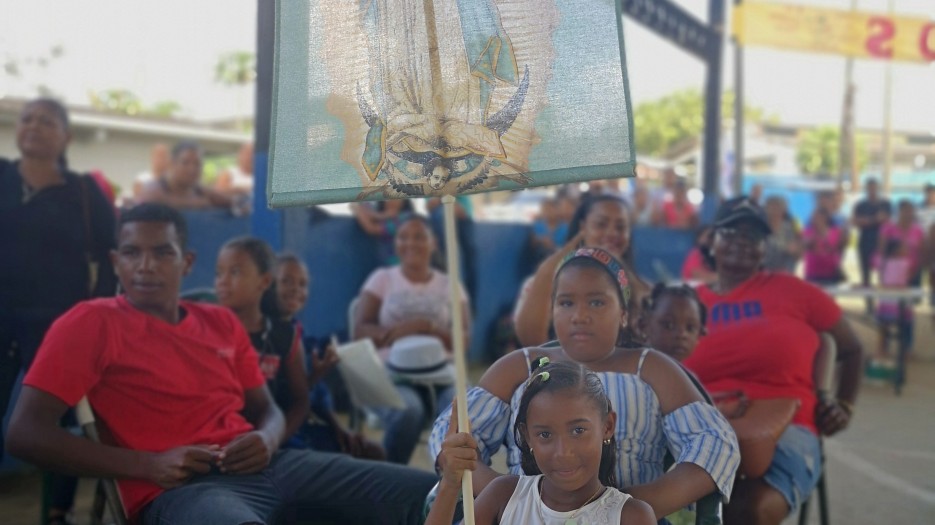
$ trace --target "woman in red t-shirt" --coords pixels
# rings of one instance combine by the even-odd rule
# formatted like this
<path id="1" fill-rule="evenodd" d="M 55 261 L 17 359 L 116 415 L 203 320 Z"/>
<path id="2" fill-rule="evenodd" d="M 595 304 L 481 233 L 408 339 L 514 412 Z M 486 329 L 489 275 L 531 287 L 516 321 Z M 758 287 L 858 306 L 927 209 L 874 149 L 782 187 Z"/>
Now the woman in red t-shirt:
<path id="1" fill-rule="evenodd" d="M 724 202 L 716 215 L 714 238 L 711 251 L 716 275 L 715 281 L 698 289 L 699 295 L 708 310 L 707 334 L 684 363 L 712 393 L 742 390 L 749 399 L 796 398 L 802 403 L 792 422 L 780 438 L 770 467 L 761 478 L 737 480 L 731 502 L 725 509 L 725 524 L 778 524 L 802 502 L 815 486 L 820 475 L 820 451 L 818 434 L 831 435 L 848 426 L 857 392 L 862 355 L 860 344 L 835 302 L 820 289 L 792 275 L 761 271 L 769 227 L 762 209 L 745 196 Z M 835 399 L 818 400 L 812 378 L 812 367 L 819 344 L 819 332 L 829 332 L 836 341 L 842 373 Z"/>

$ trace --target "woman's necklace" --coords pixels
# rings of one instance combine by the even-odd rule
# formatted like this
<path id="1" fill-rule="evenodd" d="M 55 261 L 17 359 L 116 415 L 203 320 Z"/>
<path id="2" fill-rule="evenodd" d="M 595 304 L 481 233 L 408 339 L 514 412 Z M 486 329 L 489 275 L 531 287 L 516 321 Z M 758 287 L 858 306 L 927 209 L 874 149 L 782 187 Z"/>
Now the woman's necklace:
<path id="1" fill-rule="evenodd" d="M 564 525 L 579 525 L 576 518 L 580 511 L 585 507 L 597 499 L 604 491 L 606 487 L 601 484 L 596 492 L 580 506 L 572 512 L 572 514 L 565 519 Z M 542 483 L 545 477 L 542 477 L 538 485 L 538 491 L 541 504 L 537 509 L 541 519 L 544 524 L 548 523 L 543 511 L 542 508 L 545 504 L 542 498 Z"/>

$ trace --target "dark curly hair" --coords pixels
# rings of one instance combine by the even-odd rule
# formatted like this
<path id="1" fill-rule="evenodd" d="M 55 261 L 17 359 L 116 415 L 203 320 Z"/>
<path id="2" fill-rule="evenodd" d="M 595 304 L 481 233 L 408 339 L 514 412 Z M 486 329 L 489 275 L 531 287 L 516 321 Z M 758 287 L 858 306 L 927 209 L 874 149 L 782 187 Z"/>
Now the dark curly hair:
<path id="1" fill-rule="evenodd" d="M 643 308 L 644 312 L 651 312 L 655 310 L 661 298 L 666 296 L 687 298 L 695 302 L 698 308 L 700 316 L 700 320 L 702 329 L 706 326 L 707 310 L 705 306 L 694 288 L 686 284 L 676 285 L 669 285 L 660 282 L 654 286 L 649 296 L 643 299 Z"/>
<path id="2" fill-rule="evenodd" d="M 549 362 L 548 358 L 539 358 L 532 364 L 532 376 L 527 380 L 525 389 L 522 395 L 513 429 L 515 442 L 521 453 L 521 466 L 525 475 L 537 475 L 541 473 L 525 437 L 529 404 L 534 397 L 543 392 L 555 392 L 572 390 L 592 400 L 600 411 L 602 422 L 613 409 L 599 376 L 578 364 L 571 362 Z M 602 449 L 598 477 L 603 485 L 617 487 L 615 470 L 616 460 L 616 441 L 613 435 L 608 443 L 602 444 Z"/>

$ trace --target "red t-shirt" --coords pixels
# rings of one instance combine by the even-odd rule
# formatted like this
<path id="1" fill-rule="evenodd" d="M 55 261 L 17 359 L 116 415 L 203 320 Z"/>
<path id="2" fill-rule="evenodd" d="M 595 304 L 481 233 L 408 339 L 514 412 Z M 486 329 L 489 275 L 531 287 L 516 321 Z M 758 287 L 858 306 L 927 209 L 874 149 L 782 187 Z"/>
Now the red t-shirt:
<path id="1" fill-rule="evenodd" d="M 216 444 L 223 446 L 238 435 L 251 431 L 253 427 L 240 413 L 244 406 L 244 390 L 261 387 L 266 382 L 258 366 L 257 355 L 237 318 L 227 310 L 216 306 L 182 302 L 186 315 L 178 324 L 172 325 L 132 307 L 123 296 L 88 301 L 75 306 L 52 325 L 23 384 L 51 393 L 72 407 L 86 394 L 99 420 L 106 426 L 116 445 L 134 450 L 159 452 L 183 445 Z M 133 516 L 163 491 L 158 486 L 142 480 L 119 480 L 121 494 L 129 514 Z"/>
<path id="2" fill-rule="evenodd" d="M 681 269 L 681 276 L 683 280 L 688 281 L 696 280 L 694 273 L 697 269 L 708 270 L 705 265 L 704 258 L 699 248 L 695 247 L 688 253 Z"/>
<path id="3" fill-rule="evenodd" d="M 817 433 L 815 422 L 816 397 L 813 380 L 813 363 L 819 344 L 818 332 L 827 330 L 837 323 L 843 313 L 835 301 L 819 288 L 792 275 L 761 272 L 724 296 L 718 295 L 707 286 L 698 287 L 699 296 L 708 309 L 707 335 L 701 338 L 695 350 L 683 363 L 695 373 L 709 392 L 743 390 L 750 399 L 789 397 L 801 399 L 801 406 L 793 420 Z"/>
<path id="4" fill-rule="evenodd" d="M 695 214 L 694 208 L 688 201 L 679 206 L 673 201 L 668 201 L 663 204 L 663 210 L 665 226 L 672 228 L 688 228 L 692 227 Z"/>

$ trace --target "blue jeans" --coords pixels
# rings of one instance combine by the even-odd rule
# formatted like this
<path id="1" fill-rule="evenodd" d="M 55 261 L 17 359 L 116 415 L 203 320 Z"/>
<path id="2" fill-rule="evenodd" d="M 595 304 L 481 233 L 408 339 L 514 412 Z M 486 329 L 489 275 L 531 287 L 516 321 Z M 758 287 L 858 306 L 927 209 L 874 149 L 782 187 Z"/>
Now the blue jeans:
<path id="1" fill-rule="evenodd" d="M 405 405 L 404 409 L 395 409 L 383 408 L 375 410 L 383 422 L 385 430 L 383 446 L 386 451 L 388 461 L 401 464 L 408 464 L 425 425 L 427 416 L 433 421 L 442 410 L 451 405 L 454 395 L 454 386 L 435 386 L 436 406 L 433 414 L 428 414 L 427 406 L 429 393 L 427 387 L 404 384 L 397 384 L 396 388 Z"/>
<path id="2" fill-rule="evenodd" d="M 821 451 L 819 438 L 806 428 L 795 424 L 788 426 L 779 439 L 772 462 L 762 479 L 769 485 L 781 493 L 789 506 L 789 513 L 795 511 L 808 496 L 816 486 L 821 473 Z"/>
<path id="3" fill-rule="evenodd" d="M 388 463 L 358 460 L 345 455 L 302 450 L 281 450 L 275 454 L 269 466 L 258 474 L 240 476 L 219 474 L 200 476 L 180 487 L 166 491 L 143 510 L 141 522 L 145 525 L 180 525 L 184 524 L 225 525 L 249 523 L 342 523 L 421 524 L 424 499 L 437 480 L 434 474 Z"/>

